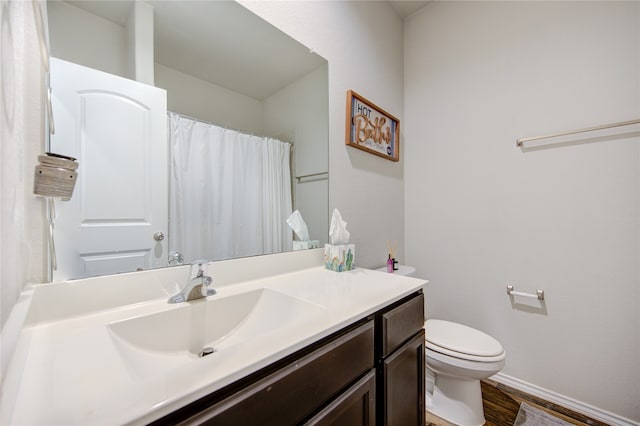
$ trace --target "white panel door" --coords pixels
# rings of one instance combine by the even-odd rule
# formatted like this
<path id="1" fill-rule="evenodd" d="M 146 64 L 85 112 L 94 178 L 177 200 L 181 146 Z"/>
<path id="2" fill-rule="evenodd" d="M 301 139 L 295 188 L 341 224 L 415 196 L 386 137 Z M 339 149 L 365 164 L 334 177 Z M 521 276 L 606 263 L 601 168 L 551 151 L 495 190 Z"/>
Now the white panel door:
<path id="1" fill-rule="evenodd" d="M 51 136 L 50 151 L 77 158 L 79 164 L 77 183 L 71 200 L 66 202 L 56 200 L 56 214 L 54 232 L 58 266 L 52 275 L 55 281 L 159 267 L 167 264 L 168 193 L 167 182 L 166 91 L 158 88 L 68 62 L 51 58 L 51 84 L 55 134 Z M 161 233 L 166 237 L 159 241 L 153 238 L 156 233 Z"/>

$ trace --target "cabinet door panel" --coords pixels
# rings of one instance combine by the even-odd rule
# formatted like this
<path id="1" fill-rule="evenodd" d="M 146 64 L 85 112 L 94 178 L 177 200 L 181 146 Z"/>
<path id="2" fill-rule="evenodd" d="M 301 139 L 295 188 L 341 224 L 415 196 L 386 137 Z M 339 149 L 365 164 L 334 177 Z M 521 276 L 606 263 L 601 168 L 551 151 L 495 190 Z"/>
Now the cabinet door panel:
<path id="1" fill-rule="evenodd" d="M 352 386 L 328 406 L 306 423 L 307 426 L 375 426 L 375 370 L 372 370 L 365 376 Z"/>
<path id="2" fill-rule="evenodd" d="M 384 425 L 394 426 L 425 425 L 425 362 L 424 343 L 425 335 L 423 329 L 416 336 L 402 346 L 384 361 L 384 411 Z"/>

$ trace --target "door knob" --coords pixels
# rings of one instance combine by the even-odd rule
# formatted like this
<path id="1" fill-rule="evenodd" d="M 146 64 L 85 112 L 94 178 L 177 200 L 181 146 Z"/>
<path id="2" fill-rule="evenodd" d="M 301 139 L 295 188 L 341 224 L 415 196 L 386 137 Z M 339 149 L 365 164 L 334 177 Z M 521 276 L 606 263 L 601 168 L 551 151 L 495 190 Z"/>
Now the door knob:
<path id="1" fill-rule="evenodd" d="M 158 232 L 153 235 L 154 240 L 159 242 L 160 241 L 164 240 L 164 234 L 162 232 Z"/>

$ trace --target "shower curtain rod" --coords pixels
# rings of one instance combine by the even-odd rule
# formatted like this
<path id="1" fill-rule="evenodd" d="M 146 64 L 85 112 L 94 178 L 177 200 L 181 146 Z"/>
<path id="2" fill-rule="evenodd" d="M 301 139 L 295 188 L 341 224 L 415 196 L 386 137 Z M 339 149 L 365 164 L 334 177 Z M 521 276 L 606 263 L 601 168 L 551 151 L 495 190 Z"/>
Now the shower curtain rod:
<path id="1" fill-rule="evenodd" d="M 209 121 L 198 118 L 181 113 L 171 112 L 173 111 L 168 111 L 168 114 L 172 114 L 194 121 L 201 123 L 210 125 L 212 126 L 223 127 L 228 130 L 231 130 L 236 131 L 240 133 L 248 135 L 253 136 L 255 135 L 251 132 L 249 132 L 243 131 L 238 129 L 230 128 L 227 126 L 222 126 L 218 124 L 213 123 Z"/>
<path id="2" fill-rule="evenodd" d="M 227 126 L 223 126 L 201 119 L 184 114 L 170 111 L 167 111 L 167 115 L 172 114 L 191 120 L 201 123 L 219 127 L 223 127 L 227 130 L 231 130 L 245 135 L 261 137 L 266 137 L 268 136 L 256 135 L 252 132 L 247 132 L 239 129 L 231 128 Z M 279 140 L 282 142 L 289 143 L 290 145 L 290 149 L 293 149 L 294 143 L 292 142 Z M 271 139 L 276 139 L 275 137 Z"/>
<path id="3" fill-rule="evenodd" d="M 619 127 L 636 124 L 640 124 L 640 119 L 626 121 L 608 124 L 586 128 L 575 130 L 562 132 L 541 136 L 531 137 L 519 139 L 516 140 L 516 147 L 522 147 L 525 142 L 555 137 L 575 134 L 605 129 Z"/>

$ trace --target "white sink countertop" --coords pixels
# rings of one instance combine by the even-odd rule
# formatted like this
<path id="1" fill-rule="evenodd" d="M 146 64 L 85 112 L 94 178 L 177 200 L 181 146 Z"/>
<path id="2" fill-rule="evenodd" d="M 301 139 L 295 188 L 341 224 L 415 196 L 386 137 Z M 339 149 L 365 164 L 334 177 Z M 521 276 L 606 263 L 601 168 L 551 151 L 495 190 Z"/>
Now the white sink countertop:
<path id="1" fill-rule="evenodd" d="M 143 424 L 151 422 L 319 340 L 405 296 L 422 289 L 427 282 L 423 280 L 359 268 L 348 272 L 336 273 L 317 266 L 216 286 L 217 294 L 205 300 L 175 304 L 167 304 L 167 299 L 176 289 L 160 281 L 149 285 L 155 289 L 131 303 L 111 306 L 107 303 L 95 310 L 46 315 L 27 311 L 3 384 L 2 424 L 72 425 Z M 181 342 L 183 326 L 186 337 L 193 326 L 184 327 L 189 319 L 183 313 L 209 306 L 223 306 L 225 300 L 242 300 L 239 296 L 250 294 L 264 296 L 268 306 L 283 312 L 272 320 L 284 327 L 282 332 L 269 329 L 271 323 L 254 325 L 252 338 L 221 341 L 216 352 L 203 358 L 173 348 Z M 135 347 L 125 340 L 145 327 L 150 328 L 146 346 Z M 26 293 L 35 300 L 39 291 L 54 294 L 49 284 L 30 288 Z M 53 284 L 68 296 L 74 283 Z M 163 345 L 160 351 L 153 350 L 156 339 Z M 166 322 L 153 322 L 158 318 Z"/>

